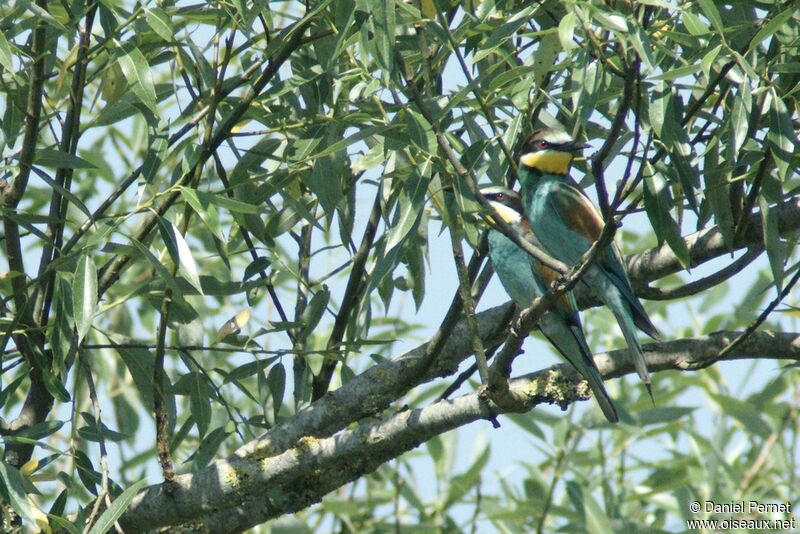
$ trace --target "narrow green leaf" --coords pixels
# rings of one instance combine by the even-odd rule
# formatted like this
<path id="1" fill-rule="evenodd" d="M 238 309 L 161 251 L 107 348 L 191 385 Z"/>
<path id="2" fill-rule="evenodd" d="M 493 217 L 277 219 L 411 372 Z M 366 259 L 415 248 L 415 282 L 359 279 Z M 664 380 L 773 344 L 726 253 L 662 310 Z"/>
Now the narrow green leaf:
<path id="1" fill-rule="evenodd" d="M 196 265 L 188 245 L 176 226 L 162 217 L 157 217 L 157 224 L 163 241 L 174 264 L 178 266 L 178 270 L 191 285 L 202 295 L 204 294 L 202 288 Z"/>
<path id="2" fill-rule="evenodd" d="M 0 31 L 0 65 L 9 72 L 13 74 L 14 70 L 12 60 L 12 53 L 10 44 L 3 33 Z"/>
<path id="3" fill-rule="evenodd" d="M 14 511 L 23 519 L 24 523 L 34 528 L 36 512 L 31 506 L 28 501 L 23 478 L 18 469 L 9 465 L 4 462 L 0 462 L 0 495 L 6 503 L 10 504 Z"/>
<path id="4" fill-rule="evenodd" d="M 639 411 L 633 416 L 636 424 L 643 426 L 673 422 L 696 410 L 696 408 L 691 407 L 670 406 L 666 407 L 652 408 Z"/>
<path id="5" fill-rule="evenodd" d="M 37 149 L 35 156 L 34 164 L 39 166 L 51 168 L 67 168 L 76 169 L 87 168 L 85 169 L 95 168 L 95 166 L 87 161 L 81 158 L 67 153 L 52 149 Z"/>
<path id="6" fill-rule="evenodd" d="M 749 402 L 728 396 L 717 394 L 709 391 L 708 394 L 719 406 L 725 414 L 740 422 L 748 432 L 751 432 L 765 439 L 771 434 L 772 430 L 757 409 Z"/>
<path id="7" fill-rule="evenodd" d="M 145 20 L 152 30 L 160 37 L 164 40 L 169 42 L 172 41 L 174 32 L 172 26 L 169 16 L 165 11 L 159 8 L 145 8 Z"/>
<path id="8" fill-rule="evenodd" d="M 702 70 L 706 77 L 710 77 L 710 72 L 713 65 L 722 49 L 722 45 L 720 44 L 704 54 L 703 58 L 701 61 L 700 66 Z"/>
<path id="9" fill-rule="evenodd" d="M 767 22 L 757 33 L 750 42 L 748 48 L 748 52 L 757 46 L 763 41 L 774 34 L 783 27 L 786 23 L 797 11 L 796 6 L 791 6 Z"/>
<path id="10" fill-rule="evenodd" d="M 473 61 L 475 63 L 493 53 L 503 46 L 507 44 L 510 38 L 518 32 L 521 27 L 528 23 L 529 18 L 523 15 L 532 11 L 532 7 L 528 7 L 512 19 L 500 26 L 491 33 L 474 56 Z"/>
<path id="11" fill-rule="evenodd" d="M 213 458 L 216 454 L 219 448 L 229 434 L 226 432 L 224 427 L 218 427 L 208 434 L 202 441 L 198 449 L 196 454 L 192 457 L 194 470 L 198 470 L 206 466 Z"/>
<path id="12" fill-rule="evenodd" d="M 577 16 L 573 11 L 569 11 L 561 20 L 558 25 L 558 35 L 562 50 L 569 50 L 578 46 L 573 41 L 575 29 L 578 21 Z"/>
<path id="13" fill-rule="evenodd" d="M 100 516 L 88 534 L 104 534 L 110 530 L 129 506 L 133 499 L 146 484 L 147 480 L 142 480 L 137 482 L 125 489 Z"/>
<path id="14" fill-rule="evenodd" d="M 179 253 L 176 242 L 175 243 L 172 227 L 173 227 L 172 223 L 160 216 L 157 216 L 156 223 L 163 242 L 172 261 L 175 266 L 179 266 Z"/>
<path id="15" fill-rule="evenodd" d="M 318 152 L 308 155 L 318 159 L 335 153 L 357 142 L 362 141 L 371 137 L 384 135 L 394 126 L 386 125 L 379 125 L 362 128 L 348 137 L 330 145 Z"/>
<path id="16" fill-rule="evenodd" d="M 432 155 L 436 153 L 436 139 L 431 124 L 420 114 L 407 108 L 406 119 L 410 141 L 423 151 L 423 153 Z"/>
<path id="17" fill-rule="evenodd" d="M 311 334 L 318 324 L 322 317 L 328 304 L 330 297 L 330 292 L 326 286 L 323 286 L 323 289 L 314 294 L 301 316 L 301 321 L 304 326 L 299 338 L 304 339 Z"/>
<path id="18" fill-rule="evenodd" d="M 220 241 L 225 241 L 224 235 L 220 226 L 218 214 L 216 207 L 208 202 L 201 201 L 195 189 L 184 187 L 179 188 L 182 197 L 186 203 L 190 205 L 194 211 L 213 235 Z"/>
<path id="19" fill-rule="evenodd" d="M 5 387 L 0 392 L 0 406 L 6 406 L 9 399 L 11 395 L 15 394 L 23 380 L 27 379 L 27 374 L 21 374 L 17 378 L 12 381 Z"/>
<path id="20" fill-rule="evenodd" d="M 88 253 L 84 253 L 79 260 L 74 275 L 74 280 L 72 290 L 72 300 L 74 319 L 78 337 L 78 344 L 82 341 L 91 328 L 97 306 L 98 292 L 96 267 L 92 258 Z"/>
<path id="21" fill-rule="evenodd" d="M 709 142 L 709 146 L 705 156 L 703 173 L 705 185 L 705 195 L 726 245 L 729 249 L 733 251 L 734 229 L 735 222 L 731 205 L 730 190 L 728 180 L 731 171 L 720 163 L 719 148 L 718 139 L 714 138 Z"/>
<path id="22" fill-rule="evenodd" d="M 643 193 L 645 209 L 652 226 L 656 235 L 659 245 L 663 244 L 669 218 L 669 211 L 672 205 L 666 182 L 663 176 L 646 163 L 646 174 L 644 178 L 644 186 Z"/>
<path id="23" fill-rule="evenodd" d="M 80 450 L 76 450 L 74 454 L 75 463 L 78 469 L 78 475 L 86 490 L 97 496 L 97 487 L 102 481 L 102 475 L 95 470 L 91 460 L 86 453 Z"/>
<path id="24" fill-rule="evenodd" d="M 673 81 L 680 78 L 693 75 L 694 74 L 701 69 L 701 65 L 697 64 L 693 64 L 680 67 L 674 68 L 655 76 L 649 77 L 650 80 Z"/>
<path id="25" fill-rule="evenodd" d="M 720 36 L 724 38 L 724 28 L 721 16 L 713 0 L 698 0 L 698 3 L 703 13 Z"/>
<path id="26" fill-rule="evenodd" d="M 88 219 L 92 219 L 93 215 L 92 214 L 81 200 L 70 191 L 54 180 L 44 172 L 36 168 L 32 169 L 37 175 L 41 179 L 79 209 Z"/>
<path id="27" fill-rule="evenodd" d="M 574 480 L 568 480 L 566 484 L 567 496 L 570 502 L 577 513 L 575 521 L 579 522 L 580 527 L 582 527 L 578 530 L 582 532 L 586 530 L 584 506 L 585 508 L 584 499 L 584 492 L 582 487 Z"/>
<path id="28" fill-rule="evenodd" d="M 195 193 L 199 200 L 203 202 L 208 202 L 217 206 L 228 210 L 234 213 L 251 214 L 258 214 L 262 212 L 259 206 L 238 200 L 232 199 L 224 195 L 210 193 L 198 190 L 194 190 Z"/>
<path id="29" fill-rule="evenodd" d="M 445 509 L 461 500 L 480 480 L 482 472 L 490 458 L 490 448 L 485 445 L 483 450 L 477 457 L 470 467 L 463 473 L 456 476 L 451 480 L 445 506 Z"/>
<path id="30" fill-rule="evenodd" d="M 277 420 L 278 414 L 280 410 L 285 392 L 286 380 L 286 372 L 283 364 L 279 361 L 274 364 L 270 369 L 267 378 L 267 386 L 272 399 L 272 407 L 274 420 Z"/>
<path id="31" fill-rule="evenodd" d="M 430 161 L 426 161 L 422 170 L 414 168 L 411 175 L 404 182 L 396 208 L 399 214 L 398 222 L 389 230 L 386 245 L 387 250 L 391 250 L 401 242 L 415 226 L 420 217 L 426 197 L 427 188 L 430 182 L 430 172 L 431 168 Z"/>
<path id="32" fill-rule="evenodd" d="M 50 369 L 47 369 L 42 372 L 42 379 L 48 392 L 56 399 L 62 402 L 69 402 L 70 396 L 63 383 L 60 378 L 53 373 Z M 47 363 L 43 357 L 41 361 L 42 366 Z"/>
<path id="33" fill-rule="evenodd" d="M 323 66 L 326 70 L 330 69 L 334 61 L 340 56 L 343 44 L 348 35 L 352 30 L 352 23 L 356 13 L 355 4 L 354 0 L 338 0 L 334 6 L 334 10 L 335 28 L 337 28 L 337 34 L 330 54 L 325 58 Z"/>
<path id="34" fill-rule="evenodd" d="M 168 136 L 166 130 L 159 130 L 157 131 L 151 131 L 149 135 L 149 146 L 142 167 L 142 178 L 148 183 L 153 183 L 158 171 L 162 169 L 163 161 L 167 154 L 168 144 Z"/>
<path id="35" fill-rule="evenodd" d="M 660 80 L 652 94 L 652 99 L 649 106 L 649 118 L 652 129 L 656 134 L 668 147 L 672 147 L 678 139 L 675 133 L 676 128 L 672 104 L 672 93 L 669 85 L 664 80 Z"/>
<path id="36" fill-rule="evenodd" d="M 791 116 L 784 101 L 778 95 L 773 87 L 772 91 L 772 100 L 769 117 L 769 128 L 767 139 L 775 160 L 779 178 L 782 183 L 786 181 L 795 151 L 796 138 Z M 780 198 L 769 198 L 774 202 L 781 200 Z"/>
<path id="37" fill-rule="evenodd" d="M 205 378 L 200 372 L 195 371 L 190 373 L 191 378 L 190 385 L 190 400 L 191 412 L 194 418 L 198 430 L 199 438 L 205 436 L 211 421 L 212 412 L 211 407 L 211 403 L 209 402 L 210 394 L 209 388 Z"/>
<path id="38" fill-rule="evenodd" d="M 53 513 L 51 510 L 49 517 L 50 520 L 54 525 L 70 534 L 81 534 L 81 530 L 66 518 L 57 515 L 53 515 Z M 66 494 L 67 489 L 63 491 L 61 495 Z"/>
<path id="39" fill-rule="evenodd" d="M 435 436 L 435 437 L 427 441 L 425 445 L 436 467 L 437 475 L 443 470 L 441 466 L 444 459 L 445 454 L 443 440 L 442 436 Z"/>
<path id="40" fill-rule="evenodd" d="M 172 225 L 173 233 L 179 256 L 180 271 L 189 283 L 197 290 L 200 295 L 204 295 L 198 272 L 197 267 L 190 249 L 187 243 L 176 226 Z"/>
<path id="41" fill-rule="evenodd" d="M 37 4 L 29 0 L 24 0 L 20 3 L 29 11 L 33 14 L 36 19 L 40 19 L 61 32 L 67 33 L 71 32 L 66 27 L 45 9 L 41 7 Z"/>
<path id="42" fill-rule="evenodd" d="M 328 220 L 331 220 L 337 205 L 343 195 L 342 174 L 343 169 L 337 163 L 334 156 L 328 156 L 316 159 L 311 172 L 304 174 L 303 181 L 314 194 L 318 200 L 324 212 L 329 215 Z"/>
<path id="43" fill-rule="evenodd" d="M 131 237 L 130 242 L 133 246 L 148 262 L 153 269 L 166 284 L 177 294 L 181 294 L 181 289 L 170 272 L 166 268 L 163 263 L 150 252 L 147 247 L 137 240 Z"/>
<path id="44" fill-rule="evenodd" d="M 254 276 L 262 272 L 267 271 L 271 264 L 269 258 L 263 256 L 259 256 L 254 260 L 250 263 L 246 267 L 241 281 L 245 282 Z"/>
<path id="45" fill-rule="evenodd" d="M 739 91 L 734 98 L 734 103 L 729 118 L 730 130 L 732 141 L 731 152 L 738 155 L 745 142 L 749 124 L 749 118 L 751 102 L 749 90 L 745 96 L 744 91 Z"/>
<path id="46" fill-rule="evenodd" d="M 681 236 L 679 226 L 670 213 L 673 203 L 666 180 L 660 173 L 654 172 L 644 178 L 644 200 L 645 208 L 660 244 L 666 241 L 684 267 L 688 268 L 690 264 L 689 250 Z"/>
<path id="47" fill-rule="evenodd" d="M 122 54 L 118 59 L 124 75 L 128 82 L 132 85 L 132 89 L 135 95 L 155 114 L 157 114 L 157 101 L 155 89 L 151 72 L 147 60 L 140 50 L 131 42 L 127 42 L 121 45 L 121 50 Z"/>
<path id="48" fill-rule="evenodd" d="M 553 64 L 558 55 L 561 51 L 561 43 L 558 34 L 554 32 L 545 35 L 540 39 L 539 46 L 535 52 L 533 65 L 534 71 L 534 80 L 537 87 L 541 87 L 548 72 L 553 68 Z"/>
<path id="49" fill-rule="evenodd" d="M 92 442 L 99 443 L 101 438 L 101 429 L 103 439 L 108 441 L 119 442 L 129 437 L 119 432 L 111 429 L 103 423 L 98 426 L 97 422 L 93 415 L 86 412 L 81 412 L 81 416 L 87 424 L 78 430 L 79 435 L 84 439 Z"/>
<path id="50" fill-rule="evenodd" d="M 609 521 L 608 516 L 602 509 L 591 493 L 586 491 L 583 495 L 583 509 L 585 518 L 586 530 L 587 534 L 613 534 L 616 532 Z"/>
<path id="51" fill-rule="evenodd" d="M 654 60 L 651 51 L 654 47 L 654 46 L 648 34 L 643 30 L 641 26 L 637 24 L 632 26 L 630 33 L 628 37 L 632 46 L 642 60 L 646 68 L 644 72 L 650 72 L 654 70 Z"/>
<path id="52" fill-rule="evenodd" d="M 784 275 L 784 254 L 783 245 L 780 240 L 778 215 L 770 209 L 767 200 L 759 196 L 759 202 L 762 225 L 763 238 L 775 285 L 778 292 L 782 290 Z"/>
<path id="53" fill-rule="evenodd" d="M 394 0 L 376 0 L 372 2 L 373 9 L 372 16 L 375 38 L 376 58 L 380 66 L 388 73 L 392 73 L 394 69 L 394 56 L 396 24 L 395 5 Z"/>
<path id="54" fill-rule="evenodd" d="M 684 11 L 682 14 L 683 22 L 688 32 L 694 36 L 706 36 L 710 31 L 708 25 L 692 12 L 688 11 Z"/>

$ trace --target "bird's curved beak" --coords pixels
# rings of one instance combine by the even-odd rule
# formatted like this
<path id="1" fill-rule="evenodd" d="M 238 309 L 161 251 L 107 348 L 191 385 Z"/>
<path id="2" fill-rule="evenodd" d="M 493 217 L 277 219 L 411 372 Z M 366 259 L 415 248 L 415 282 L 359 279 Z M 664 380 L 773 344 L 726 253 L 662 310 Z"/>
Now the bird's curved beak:
<path id="1" fill-rule="evenodd" d="M 581 143 L 577 141 L 574 141 L 563 146 L 564 149 L 571 152 L 577 152 L 584 149 L 591 147 L 589 144 Z"/>

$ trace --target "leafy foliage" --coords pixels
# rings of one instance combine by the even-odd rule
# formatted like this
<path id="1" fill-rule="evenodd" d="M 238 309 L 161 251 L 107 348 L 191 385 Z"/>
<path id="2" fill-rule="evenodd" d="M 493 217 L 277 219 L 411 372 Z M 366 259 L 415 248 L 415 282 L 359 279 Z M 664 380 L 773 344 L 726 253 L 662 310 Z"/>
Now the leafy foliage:
<path id="1" fill-rule="evenodd" d="M 464 298 L 486 260 L 473 181 L 515 182 L 514 153 L 521 139 L 540 125 L 559 126 L 594 144 L 588 159 L 577 161 L 572 174 L 605 211 L 622 215 L 621 242 L 626 254 L 662 245 L 678 268 L 646 267 L 634 277 L 642 296 L 670 302 L 647 303 L 668 340 L 761 325 L 796 332 L 798 204 L 798 109 L 800 16 L 793 2 L 514 2 L 506 0 L 345 0 L 222 2 L 51 2 L 39 0 L 0 5 L 2 251 L 9 267 L 2 277 L 2 431 L 5 454 L 0 473 L 4 528 L 107 532 L 135 503 L 144 479 L 153 484 L 177 474 L 200 473 L 263 433 L 291 427 L 311 404 L 424 339 L 451 337 Z M 500 417 L 502 425 L 464 461 L 463 430 L 434 436 L 417 452 L 397 451 L 370 475 L 368 458 L 341 468 L 353 478 L 305 513 L 271 522 L 264 530 L 474 530 L 607 532 L 685 528 L 690 500 L 788 502 L 797 498 L 798 371 L 737 362 L 695 373 L 657 373 L 655 406 L 622 380 L 610 390 L 625 417 L 618 427 L 600 423 L 595 410 L 542 411 Z M 421 374 L 390 400 L 335 417 L 313 432 L 300 425 L 299 436 L 327 437 L 369 417 L 390 422 L 393 403 L 414 409 L 435 405 L 447 382 L 423 379 Z M 529 451 L 513 477 L 497 476 L 496 451 L 506 433 Z M 604 314 L 589 312 L 584 322 L 595 350 L 620 343 Z M 686 235 L 713 230 L 731 255 L 720 257 Z M 499 340 L 467 330 L 475 348 L 494 348 Z M 732 386 L 728 373 L 743 376 L 741 387 Z M 478 307 L 486 284 L 476 283 Z M 299 488 L 314 478 L 287 482 Z"/>

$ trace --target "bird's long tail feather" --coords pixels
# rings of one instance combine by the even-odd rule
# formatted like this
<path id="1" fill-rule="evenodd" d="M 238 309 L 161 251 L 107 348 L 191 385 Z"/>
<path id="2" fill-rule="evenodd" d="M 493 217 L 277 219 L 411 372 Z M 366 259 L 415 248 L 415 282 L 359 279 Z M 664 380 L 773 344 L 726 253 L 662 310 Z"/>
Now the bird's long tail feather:
<path id="1" fill-rule="evenodd" d="M 618 322 L 629 349 L 637 373 L 645 386 L 653 404 L 655 404 L 649 372 L 647 368 L 643 350 L 637 336 L 636 329 L 630 310 L 626 309 L 622 303 L 618 301 L 613 305 L 609 305 Z"/>
<path id="2" fill-rule="evenodd" d="M 554 311 L 545 315 L 540 321 L 541 330 L 553 345 L 587 382 L 595 397 L 604 415 L 608 421 L 613 423 L 618 422 L 619 418 L 611 400 L 603 384 L 603 380 L 594 362 L 592 354 L 585 339 L 579 322 L 573 325 L 569 324 Z"/>

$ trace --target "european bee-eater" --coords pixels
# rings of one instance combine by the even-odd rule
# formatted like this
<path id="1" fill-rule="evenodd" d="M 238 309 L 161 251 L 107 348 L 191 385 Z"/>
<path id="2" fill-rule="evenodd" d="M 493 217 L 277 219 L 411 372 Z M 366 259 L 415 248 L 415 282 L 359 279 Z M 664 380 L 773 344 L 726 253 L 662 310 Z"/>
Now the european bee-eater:
<path id="1" fill-rule="evenodd" d="M 574 297 L 569 291 L 557 301 L 552 309 L 544 314 L 539 321 L 539 328 L 552 344 L 587 381 L 607 419 L 611 422 L 618 422 L 618 416 L 603 385 L 603 381 L 595 364 L 583 332 Z M 527 308 L 536 297 L 544 295 L 549 284 L 558 277 L 558 273 L 542 265 L 497 229 L 490 229 L 488 237 L 489 252 L 493 267 L 506 291 L 520 308 Z M 499 216 L 525 238 L 538 246 L 522 211 L 522 200 L 519 194 L 503 187 L 489 186 L 481 189 L 481 193 L 491 204 Z"/>
<path id="2" fill-rule="evenodd" d="M 524 143 L 520 158 L 520 177 L 524 211 L 537 239 L 548 254 L 568 265 L 575 265 L 602 233 L 604 222 L 597 208 L 567 175 L 575 153 L 587 146 L 578 143 L 565 132 L 553 129 L 543 129 L 532 134 Z M 596 297 L 612 311 L 632 352 L 635 368 L 652 399 L 650 380 L 642 349 L 636 334 L 636 327 L 655 339 L 660 335 L 633 291 L 618 247 L 612 242 L 597 258 L 585 273 L 582 280 Z"/>

